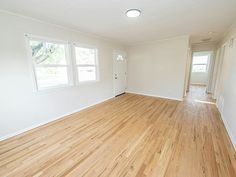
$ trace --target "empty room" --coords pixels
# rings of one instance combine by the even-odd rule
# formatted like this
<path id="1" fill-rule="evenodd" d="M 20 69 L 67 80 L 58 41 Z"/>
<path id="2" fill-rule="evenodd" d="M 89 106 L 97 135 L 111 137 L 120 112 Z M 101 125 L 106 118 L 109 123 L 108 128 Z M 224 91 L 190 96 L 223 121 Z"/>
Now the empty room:
<path id="1" fill-rule="evenodd" d="M 236 177 L 236 0 L 99 0 L 76 0 L 72 1 L 60 0 L 0 0 L 0 177 Z"/>

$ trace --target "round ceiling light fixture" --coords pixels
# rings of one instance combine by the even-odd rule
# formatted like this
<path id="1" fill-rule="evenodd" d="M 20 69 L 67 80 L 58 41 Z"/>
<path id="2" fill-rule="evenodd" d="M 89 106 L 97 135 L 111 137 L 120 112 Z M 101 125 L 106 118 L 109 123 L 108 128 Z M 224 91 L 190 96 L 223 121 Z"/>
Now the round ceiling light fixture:
<path id="1" fill-rule="evenodd" d="M 130 18 L 134 18 L 140 16 L 141 15 L 141 11 L 138 9 L 130 9 L 126 11 L 126 16 Z"/>

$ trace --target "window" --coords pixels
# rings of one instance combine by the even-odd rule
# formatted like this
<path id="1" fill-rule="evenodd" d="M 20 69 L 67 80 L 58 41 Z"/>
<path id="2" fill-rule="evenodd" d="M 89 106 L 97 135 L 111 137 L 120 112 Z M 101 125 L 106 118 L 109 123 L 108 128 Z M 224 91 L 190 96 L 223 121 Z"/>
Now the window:
<path id="1" fill-rule="evenodd" d="M 208 66 L 208 55 L 204 55 L 206 56 L 194 56 L 193 59 L 192 72 L 199 72 L 204 73 L 202 72 L 207 72 Z"/>
<path id="2" fill-rule="evenodd" d="M 37 89 L 38 90 L 42 90 L 44 89 L 57 87 L 69 85 L 68 68 L 69 70 L 68 53 L 68 44 L 48 41 L 43 40 L 34 38 L 29 38 L 29 43 L 31 51 L 31 58 L 33 61 L 34 70 Z"/>
<path id="3" fill-rule="evenodd" d="M 76 46 L 75 49 L 76 62 L 77 74 L 78 82 L 83 82 L 96 81 L 98 80 L 97 63 L 97 49 L 93 48 L 84 47 L 80 47 Z"/>
<path id="4" fill-rule="evenodd" d="M 99 80 L 98 67 L 97 53 L 97 49 L 93 47 L 83 46 L 79 45 L 79 46 L 68 45 L 70 43 L 61 41 L 42 38 L 25 34 L 27 38 L 28 43 L 27 44 L 29 49 L 30 61 L 32 65 L 32 69 L 34 76 L 36 90 L 46 90 L 44 89 L 63 87 L 71 85 L 75 85 L 76 83 L 91 82 Z M 73 56 L 74 60 L 71 60 Z"/>
<path id="5" fill-rule="evenodd" d="M 116 59 L 118 61 L 123 61 L 124 59 L 122 55 L 118 55 Z"/>

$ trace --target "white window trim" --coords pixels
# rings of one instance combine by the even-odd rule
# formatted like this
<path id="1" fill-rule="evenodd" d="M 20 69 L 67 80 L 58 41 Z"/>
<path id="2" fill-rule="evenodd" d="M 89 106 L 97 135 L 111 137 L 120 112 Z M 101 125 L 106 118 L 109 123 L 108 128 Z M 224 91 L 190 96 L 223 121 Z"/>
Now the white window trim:
<path id="1" fill-rule="evenodd" d="M 74 85 L 72 73 L 72 69 L 71 54 L 70 45 L 68 41 L 59 40 L 45 37 L 28 34 L 25 34 L 26 47 L 28 56 L 30 69 L 32 81 L 33 81 L 34 92 L 42 92 L 46 91 L 59 89 L 73 86 Z M 37 40 L 45 42 L 51 42 L 53 43 L 62 44 L 66 46 L 65 53 L 66 51 L 66 57 L 67 65 L 46 65 L 36 66 L 36 64 L 32 56 L 32 52 L 29 44 L 30 42 L 30 40 Z M 67 67 L 67 72 L 68 84 L 60 84 L 56 86 L 53 86 L 42 88 L 39 89 L 38 84 L 36 71 L 36 67 L 45 67 L 43 66 L 48 67 L 57 67 L 55 66 L 62 67 Z"/>
<path id="2" fill-rule="evenodd" d="M 98 55 L 98 51 L 97 47 L 90 45 L 79 43 L 73 43 L 73 48 L 72 46 L 73 53 L 72 51 L 73 55 L 73 59 L 74 73 L 75 83 L 78 87 L 78 85 L 83 85 L 96 83 L 100 81 L 99 63 Z M 88 64 L 89 65 L 84 64 L 86 65 L 81 65 L 77 64 L 76 59 L 76 54 L 75 49 L 76 47 L 87 48 L 91 49 L 95 49 L 95 65 L 90 65 Z M 96 80 L 88 81 L 79 81 L 78 74 L 78 67 L 81 66 L 91 66 L 95 67 L 96 75 Z"/>

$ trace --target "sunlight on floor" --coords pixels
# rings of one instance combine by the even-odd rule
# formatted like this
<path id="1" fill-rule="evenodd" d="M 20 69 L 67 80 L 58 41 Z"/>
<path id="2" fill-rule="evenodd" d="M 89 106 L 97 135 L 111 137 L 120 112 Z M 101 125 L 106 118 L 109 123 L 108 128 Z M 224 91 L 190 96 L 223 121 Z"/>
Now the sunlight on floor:
<path id="1" fill-rule="evenodd" d="M 217 103 L 213 102 L 205 101 L 195 99 L 194 101 L 197 102 L 207 104 L 211 104 L 215 105 Z"/>
<path id="2" fill-rule="evenodd" d="M 216 104 L 216 100 L 214 99 L 212 99 L 212 95 L 206 92 L 206 86 L 196 85 L 192 85 L 191 84 L 190 89 L 188 93 L 186 98 L 194 101 L 195 102 L 207 104 L 211 104 L 215 105 Z"/>

